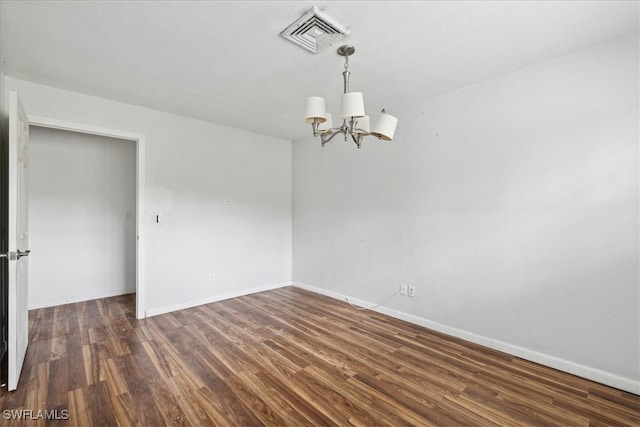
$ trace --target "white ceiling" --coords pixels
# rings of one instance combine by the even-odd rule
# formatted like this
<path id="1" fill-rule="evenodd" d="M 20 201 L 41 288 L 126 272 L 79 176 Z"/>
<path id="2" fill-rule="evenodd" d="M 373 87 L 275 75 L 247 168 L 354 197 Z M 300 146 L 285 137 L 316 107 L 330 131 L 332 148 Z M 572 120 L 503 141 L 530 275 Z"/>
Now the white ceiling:
<path id="1" fill-rule="evenodd" d="M 639 31 L 639 1 L 326 1 L 319 3 L 299 1 L 1 1 L 0 36 L 4 71 L 9 76 L 293 140 L 312 133 L 302 119 L 305 97 L 313 95 L 326 97 L 328 110 L 337 112 L 342 86 L 343 59 L 334 52 L 340 44 L 353 44 L 357 53 L 350 59 L 351 90 L 364 92 L 369 115 L 385 107 L 391 114 L 395 108 L 631 33 Z M 314 5 L 346 26 L 352 33 L 341 43 L 315 55 L 279 37 L 279 33 Z"/>

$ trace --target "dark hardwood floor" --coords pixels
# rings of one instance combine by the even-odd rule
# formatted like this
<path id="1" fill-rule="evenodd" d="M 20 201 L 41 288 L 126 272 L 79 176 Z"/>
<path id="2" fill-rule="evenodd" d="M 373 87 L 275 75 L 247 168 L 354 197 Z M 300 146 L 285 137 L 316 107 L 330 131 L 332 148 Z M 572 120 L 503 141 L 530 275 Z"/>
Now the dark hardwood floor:
<path id="1" fill-rule="evenodd" d="M 640 397 L 369 311 L 357 310 L 345 303 L 294 288 L 283 288 L 136 321 L 133 295 L 102 299 L 31 311 L 30 344 L 18 391 L 0 394 L 0 425 L 72 425 L 76 426 L 183 425 L 188 426 L 217 425 L 243 426 L 414 425 L 461 426 L 505 425 L 640 426 Z M 6 419 L 21 414 L 22 420 Z"/>

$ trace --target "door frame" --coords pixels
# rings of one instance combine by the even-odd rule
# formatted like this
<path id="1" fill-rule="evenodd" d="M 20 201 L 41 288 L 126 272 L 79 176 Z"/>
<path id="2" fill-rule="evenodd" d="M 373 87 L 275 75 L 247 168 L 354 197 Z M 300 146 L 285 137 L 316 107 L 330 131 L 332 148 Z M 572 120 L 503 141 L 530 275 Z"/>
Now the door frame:
<path id="1" fill-rule="evenodd" d="M 29 125 L 108 137 L 129 140 L 136 143 L 136 266 L 136 318 L 141 319 L 146 317 L 144 249 L 144 201 L 146 192 L 145 173 L 145 135 L 125 131 L 66 121 L 30 115 L 28 113 Z"/>

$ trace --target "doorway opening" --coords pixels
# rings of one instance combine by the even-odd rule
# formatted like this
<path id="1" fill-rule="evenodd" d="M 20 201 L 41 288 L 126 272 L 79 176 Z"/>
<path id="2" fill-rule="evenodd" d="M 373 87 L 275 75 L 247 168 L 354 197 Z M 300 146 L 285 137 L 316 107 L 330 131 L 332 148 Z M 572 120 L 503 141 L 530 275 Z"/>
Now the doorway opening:
<path id="1" fill-rule="evenodd" d="M 135 143 L 135 187 L 134 208 L 125 208 L 121 210 L 119 219 L 115 215 L 102 220 L 114 222 L 121 220 L 124 228 L 130 228 L 130 234 L 133 241 L 130 245 L 123 241 L 119 243 L 112 240 L 110 244 L 113 250 L 117 250 L 116 246 L 119 245 L 123 251 L 135 252 L 134 265 L 124 265 L 119 274 L 130 274 L 135 280 L 135 286 L 128 285 L 136 295 L 136 318 L 146 318 L 145 304 L 143 242 L 144 192 L 145 185 L 144 178 L 144 136 L 122 131 L 38 117 L 29 116 L 29 124 L 33 131 L 51 129 L 110 138 L 115 146 L 119 143 L 130 144 Z M 66 254 L 69 263 L 67 268 L 73 268 L 76 261 L 74 250 L 73 244 L 68 240 L 60 242 L 60 251 Z M 102 277 L 106 280 L 102 285 L 101 290 L 107 293 L 101 296 L 109 296 L 107 292 L 113 292 L 115 288 L 109 289 L 105 283 L 111 279 Z M 84 295 L 78 292 L 77 296 L 81 301 Z M 32 238 L 36 239 L 35 234 L 36 230 L 32 230 Z M 97 290 L 95 294 L 96 299 L 101 297 Z M 109 191 L 113 192 L 115 187 L 111 185 Z M 83 186 L 78 185 L 80 194 Z M 112 261 L 118 257 L 110 257 Z M 74 212 L 69 212 L 71 218 Z M 114 179 L 119 179 L 114 175 Z"/>
<path id="2" fill-rule="evenodd" d="M 135 293 L 135 145 L 132 141 L 41 127 L 31 126 L 29 136 L 29 227 L 31 255 L 29 267 L 29 310 L 120 295 Z"/>

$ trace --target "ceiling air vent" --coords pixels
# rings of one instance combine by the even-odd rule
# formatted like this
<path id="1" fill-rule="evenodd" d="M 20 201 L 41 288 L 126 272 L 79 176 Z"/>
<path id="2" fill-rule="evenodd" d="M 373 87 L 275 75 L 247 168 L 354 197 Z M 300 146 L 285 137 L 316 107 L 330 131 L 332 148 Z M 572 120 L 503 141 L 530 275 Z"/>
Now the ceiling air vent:
<path id="1" fill-rule="evenodd" d="M 284 38 L 315 54 L 319 53 L 327 47 L 347 36 L 350 32 L 343 26 L 314 6 L 314 7 L 279 34 Z"/>

